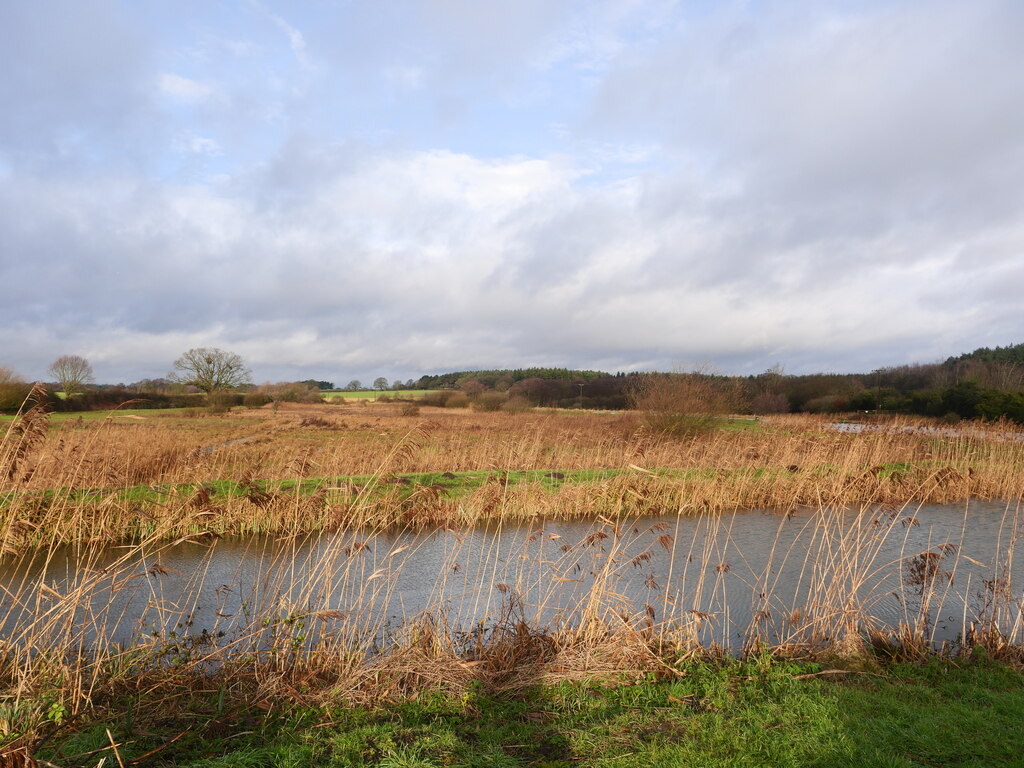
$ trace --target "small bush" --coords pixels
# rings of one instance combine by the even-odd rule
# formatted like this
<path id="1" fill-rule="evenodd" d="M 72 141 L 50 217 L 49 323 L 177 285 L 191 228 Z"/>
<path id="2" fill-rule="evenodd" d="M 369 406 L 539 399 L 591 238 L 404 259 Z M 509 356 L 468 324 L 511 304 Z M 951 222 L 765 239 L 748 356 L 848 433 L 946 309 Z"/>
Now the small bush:
<path id="1" fill-rule="evenodd" d="M 763 393 L 755 396 L 751 401 L 751 413 L 760 415 L 788 413 L 790 406 L 788 398 L 784 394 L 778 393 Z"/>
<path id="2" fill-rule="evenodd" d="M 248 408 L 259 408 L 268 404 L 273 400 L 267 393 L 257 391 L 248 393 L 243 396 L 243 405 Z"/>
<path id="3" fill-rule="evenodd" d="M 0 366 L 0 412 L 16 412 L 21 407 L 31 390 L 31 386 L 23 380 L 10 368 Z"/>
<path id="4" fill-rule="evenodd" d="M 229 412 L 233 406 L 243 404 L 243 395 L 229 392 L 211 392 L 207 398 L 207 409 L 210 414 L 221 414 Z"/>
<path id="5" fill-rule="evenodd" d="M 508 396 L 506 394 L 494 392 L 482 392 L 473 399 L 472 406 L 474 410 L 484 412 L 494 412 L 499 411 L 508 400 Z"/>
<path id="6" fill-rule="evenodd" d="M 448 401 L 457 394 L 450 390 L 443 390 L 441 391 L 428 393 L 421 398 L 419 402 L 423 405 L 435 407 L 446 407 Z"/>
<path id="7" fill-rule="evenodd" d="M 735 381 L 701 373 L 662 373 L 645 375 L 632 387 L 631 398 L 634 407 L 644 412 L 646 422 L 655 431 L 678 437 L 688 437 L 714 428 L 717 417 L 735 410 L 742 401 Z"/>
<path id="8" fill-rule="evenodd" d="M 453 395 L 446 400 L 444 408 L 464 408 L 469 406 L 470 402 L 469 397 L 463 394 L 457 393 L 453 393 Z"/>
<path id="9" fill-rule="evenodd" d="M 519 414 L 532 410 L 532 406 L 527 399 L 520 397 L 510 397 L 501 406 L 501 410 L 513 414 Z"/>
<path id="10" fill-rule="evenodd" d="M 267 383 L 259 386 L 255 392 L 268 396 L 271 401 L 278 402 L 311 403 L 323 402 L 323 396 L 319 388 L 306 382 L 279 382 L 275 384 Z"/>
<path id="11" fill-rule="evenodd" d="M 414 417 L 420 415 L 420 408 L 418 404 L 414 403 L 410 403 L 403 403 L 400 409 L 400 415 L 404 417 Z"/>

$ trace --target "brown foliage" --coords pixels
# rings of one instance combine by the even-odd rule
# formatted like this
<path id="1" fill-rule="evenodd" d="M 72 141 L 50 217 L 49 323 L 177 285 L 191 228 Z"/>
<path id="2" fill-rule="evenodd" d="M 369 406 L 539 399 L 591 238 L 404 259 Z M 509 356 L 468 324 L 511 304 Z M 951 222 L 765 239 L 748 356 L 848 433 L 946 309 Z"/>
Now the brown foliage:
<path id="1" fill-rule="evenodd" d="M 679 437 L 689 436 L 709 430 L 717 417 L 737 410 L 742 400 L 742 394 L 737 380 L 712 376 L 701 373 L 656 373 L 637 378 L 631 392 L 631 406 L 644 412 L 647 423 L 658 432 Z"/>

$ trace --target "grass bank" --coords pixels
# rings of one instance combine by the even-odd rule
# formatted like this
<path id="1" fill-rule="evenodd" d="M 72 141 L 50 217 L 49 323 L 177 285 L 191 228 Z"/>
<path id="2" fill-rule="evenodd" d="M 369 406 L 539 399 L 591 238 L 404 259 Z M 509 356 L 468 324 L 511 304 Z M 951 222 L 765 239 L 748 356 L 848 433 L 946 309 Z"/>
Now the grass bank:
<path id="1" fill-rule="evenodd" d="M 124 696 L 86 721 L 57 722 L 37 753 L 47 764 L 92 767 L 105 757 L 107 763 L 191 766 L 366 766 L 409 767 L 474 766 L 568 768 L 575 766 L 871 766 L 890 768 L 948 766 L 987 768 L 1018 766 L 1024 745 L 1024 675 L 1017 669 L 982 659 L 958 663 L 942 660 L 915 664 L 895 663 L 852 672 L 815 663 L 784 661 L 763 653 L 745 661 L 691 661 L 658 675 L 634 680 L 562 681 L 505 693 L 474 684 L 457 694 L 435 691 L 373 707 L 263 701 L 257 706 L 238 706 L 216 683 L 176 701 L 157 718 L 143 701 Z M 137 713 L 133 718 L 111 717 L 114 708 Z"/>
<path id="2" fill-rule="evenodd" d="M 6 550 L 12 551 L 86 541 L 120 543 L 144 539 L 157 534 L 167 540 L 196 535 L 303 534 L 357 527 L 375 530 L 477 525 L 494 521 L 519 522 L 604 516 L 613 519 L 666 514 L 696 515 L 745 508 L 774 508 L 786 513 L 799 507 L 886 504 L 903 506 L 955 499 L 949 488 L 973 480 L 940 462 L 925 461 L 879 464 L 852 475 L 829 465 L 799 468 L 745 467 L 722 471 L 708 468 L 664 468 L 485 470 L 446 472 L 395 473 L 265 480 L 244 473 L 240 479 L 85 488 L 15 489 L 0 493 L 0 513 L 7 522 Z M 964 496 L 993 496 L 966 490 Z"/>

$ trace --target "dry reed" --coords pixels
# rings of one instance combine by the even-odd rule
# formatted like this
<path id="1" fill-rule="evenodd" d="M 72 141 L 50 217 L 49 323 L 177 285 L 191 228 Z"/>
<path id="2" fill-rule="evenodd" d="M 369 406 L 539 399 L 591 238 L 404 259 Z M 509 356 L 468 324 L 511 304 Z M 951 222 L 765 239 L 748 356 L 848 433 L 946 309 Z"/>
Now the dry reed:
<path id="1" fill-rule="evenodd" d="M 427 419 L 413 424 L 388 405 L 366 407 L 355 417 L 328 405 L 237 412 L 223 418 L 178 419 L 156 416 L 134 421 L 114 414 L 101 422 L 66 421 L 45 431 L 45 414 L 33 408 L 12 424 L 0 448 L 0 544 L 7 553 L 59 543 L 132 540 L 159 532 L 167 538 L 264 532 L 295 534 L 358 525 L 468 525 L 502 516 L 508 520 L 587 517 L 599 512 L 615 515 L 680 511 L 685 515 L 758 507 L 786 512 L 802 507 L 890 504 L 950 503 L 970 499 L 1019 499 L 1024 497 L 1024 444 L 996 426 L 952 432 L 931 432 L 920 423 L 901 419 L 880 430 L 854 434 L 838 433 L 819 417 L 771 417 L 758 430 L 718 431 L 679 441 L 654 436 L 628 414 L 472 414 L 425 408 Z M 383 481 L 402 473 L 439 472 L 516 471 L 524 470 L 578 471 L 611 470 L 615 476 L 552 486 L 539 482 L 500 487 L 492 483 L 461 493 L 439 486 L 383 489 Z M 279 482 L 309 480 L 305 488 L 280 489 Z M 215 485 L 230 482 L 246 492 L 226 493 Z M 358 483 L 345 479 L 359 475 L 377 479 Z"/>

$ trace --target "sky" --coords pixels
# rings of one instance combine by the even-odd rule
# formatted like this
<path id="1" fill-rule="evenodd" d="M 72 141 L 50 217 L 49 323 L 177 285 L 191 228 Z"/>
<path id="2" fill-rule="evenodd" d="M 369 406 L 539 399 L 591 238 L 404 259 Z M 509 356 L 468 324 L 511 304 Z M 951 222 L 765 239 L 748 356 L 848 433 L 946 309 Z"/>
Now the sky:
<path id="1" fill-rule="evenodd" d="M 257 381 L 407 379 L 450 370 L 547 366 L 622 371 L 704 367 L 731 374 L 754 374 L 780 363 L 788 373 L 868 371 L 884 366 L 940 360 L 975 348 L 1024 342 L 1024 4 L 1017 0 L 833 2 L 578 0 L 4 0 L 0 8 L 0 362 L 29 379 L 47 379 L 46 368 L 60 354 L 79 354 L 90 360 L 100 383 L 164 376 L 190 347 L 217 347 L 242 355 Z"/>

